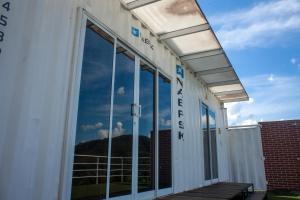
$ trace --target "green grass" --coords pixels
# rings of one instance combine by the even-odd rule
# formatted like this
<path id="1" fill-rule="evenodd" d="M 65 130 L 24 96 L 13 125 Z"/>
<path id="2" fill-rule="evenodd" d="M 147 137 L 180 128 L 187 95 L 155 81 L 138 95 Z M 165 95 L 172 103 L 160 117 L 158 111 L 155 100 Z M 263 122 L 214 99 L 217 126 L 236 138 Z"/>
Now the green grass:
<path id="1" fill-rule="evenodd" d="M 288 192 L 269 192 L 268 195 L 268 200 L 300 200 L 300 194 L 296 194 Z"/>

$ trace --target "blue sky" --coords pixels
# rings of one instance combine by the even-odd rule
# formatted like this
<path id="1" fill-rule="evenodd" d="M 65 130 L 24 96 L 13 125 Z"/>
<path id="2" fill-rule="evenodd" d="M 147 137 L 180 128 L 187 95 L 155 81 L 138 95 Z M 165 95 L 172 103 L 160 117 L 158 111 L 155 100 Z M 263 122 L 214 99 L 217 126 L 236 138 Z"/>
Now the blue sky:
<path id="1" fill-rule="evenodd" d="M 227 104 L 229 121 L 230 125 L 239 125 L 254 124 L 260 121 L 285 120 L 292 119 L 300 119 L 300 0 L 243 0 L 239 1 L 233 0 L 198 0 L 200 5 L 217 35 L 226 52 L 248 93 L 250 97 L 249 102 Z"/>

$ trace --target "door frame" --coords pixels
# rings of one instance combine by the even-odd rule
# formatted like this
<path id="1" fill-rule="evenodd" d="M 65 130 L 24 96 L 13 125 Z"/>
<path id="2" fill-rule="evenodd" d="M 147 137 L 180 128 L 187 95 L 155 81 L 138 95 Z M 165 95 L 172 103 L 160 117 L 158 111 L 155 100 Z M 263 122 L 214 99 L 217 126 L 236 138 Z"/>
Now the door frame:
<path id="1" fill-rule="evenodd" d="M 207 124 L 209 141 L 209 153 L 210 159 L 209 157 L 210 165 L 210 169 L 211 179 L 207 180 L 205 180 L 205 159 L 204 159 L 203 160 L 203 170 L 204 186 L 206 186 L 219 182 L 219 175 L 218 164 L 217 167 L 218 173 L 218 177 L 214 179 L 212 178 L 213 176 L 212 156 L 211 138 L 210 130 L 209 125 L 209 112 L 212 111 L 215 115 L 215 120 L 216 118 L 216 112 L 208 106 L 209 105 L 205 102 L 200 100 L 200 121 L 202 137 L 201 136 L 202 140 L 203 148 L 204 148 L 203 139 L 204 135 L 203 137 L 202 117 L 202 110 L 204 105 L 207 108 L 208 112 Z M 216 144 L 218 147 L 217 142 L 217 132 L 216 135 Z M 218 156 L 218 148 L 217 146 L 216 153 Z M 203 153 L 203 158 L 204 158 L 204 154 L 204 152 Z M 204 151 L 204 149 L 202 150 Z M 217 161 L 218 163 L 218 160 Z"/>
<path id="2" fill-rule="evenodd" d="M 107 26 L 83 8 L 78 8 L 77 16 L 77 20 L 74 39 L 73 49 L 71 74 L 69 78 L 68 95 L 65 125 L 65 131 L 63 149 L 59 187 L 58 195 L 59 199 L 71 199 L 72 179 L 72 173 L 74 158 L 76 132 L 78 109 L 80 86 L 82 65 L 85 41 L 86 24 L 87 20 L 91 21 L 114 39 L 114 47 L 113 64 L 111 97 L 110 118 L 109 139 L 107 176 L 106 199 L 114 200 L 143 199 L 155 198 L 161 196 L 173 193 L 174 189 L 174 137 L 171 133 L 171 141 L 172 147 L 171 151 L 172 173 L 172 187 L 166 189 L 158 190 L 158 186 L 157 183 L 154 190 L 145 192 L 138 193 L 137 187 L 138 159 L 138 129 L 139 121 L 138 117 L 133 117 L 133 122 L 137 123 L 135 126 L 133 123 L 132 168 L 132 193 L 129 195 L 109 198 L 109 187 L 111 146 L 112 124 L 114 96 L 115 71 L 116 59 L 116 48 L 118 43 L 123 46 L 128 50 L 135 55 L 134 102 L 139 105 L 139 92 L 140 60 L 146 61 L 151 67 L 155 69 L 156 88 L 155 89 L 158 95 L 158 74 L 161 74 L 170 80 L 171 86 L 171 117 L 173 112 L 173 103 L 172 78 L 168 75 L 150 60 L 131 45 L 119 36 Z M 158 126 L 158 111 L 158 102 L 155 106 L 156 112 L 156 126 Z M 155 181 L 158 181 L 158 170 L 158 166 L 156 166 Z M 170 129 L 173 133 L 173 122 Z M 158 157 L 156 156 L 155 160 L 157 161 Z M 155 98 L 159 98 L 157 94 Z M 156 138 L 156 143 L 158 145 L 157 140 Z"/>

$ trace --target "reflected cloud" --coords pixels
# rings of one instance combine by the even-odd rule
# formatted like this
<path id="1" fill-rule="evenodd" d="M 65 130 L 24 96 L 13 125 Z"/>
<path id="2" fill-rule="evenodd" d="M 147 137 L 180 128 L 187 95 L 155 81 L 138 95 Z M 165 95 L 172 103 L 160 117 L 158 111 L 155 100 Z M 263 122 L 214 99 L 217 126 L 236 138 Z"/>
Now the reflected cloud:
<path id="1" fill-rule="evenodd" d="M 90 125 L 90 124 L 85 125 L 81 125 L 80 127 L 82 131 L 87 132 L 85 131 L 95 130 L 100 128 L 103 127 L 103 123 L 99 122 L 98 123 Z"/>
<path id="2" fill-rule="evenodd" d="M 125 88 L 126 87 L 122 86 L 118 88 L 117 93 L 119 96 L 124 96 L 125 94 Z"/>
<path id="3" fill-rule="evenodd" d="M 123 127 L 123 123 L 122 122 L 118 122 L 117 121 L 116 126 L 113 131 L 113 137 L 117 137 L 123 135 L 124 135 L 125 129 Z"/>
<path id="4" fill-rule="evenodd" d="M 171 120 L 169 119 L 160 118 L 160 125 L 165 126 L 171 126 Z"/>
<path id="5" fill-rule="evenodd" d="M 104 139 L 108 138 L 109 132 L 107 129 L 101 129 L 98 131 L 98 135 L 100 139 Z"/>

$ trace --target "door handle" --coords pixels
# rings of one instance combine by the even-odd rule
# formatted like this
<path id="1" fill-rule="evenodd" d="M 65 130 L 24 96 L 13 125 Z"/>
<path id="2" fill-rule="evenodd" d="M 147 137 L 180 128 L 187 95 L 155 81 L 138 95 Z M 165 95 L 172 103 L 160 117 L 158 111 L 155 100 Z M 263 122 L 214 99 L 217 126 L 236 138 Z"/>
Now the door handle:
<path id="1" fill-rule="evenodd" d="M 135 104 L 131 104 L 131 116 L 135 116 Z"/>

